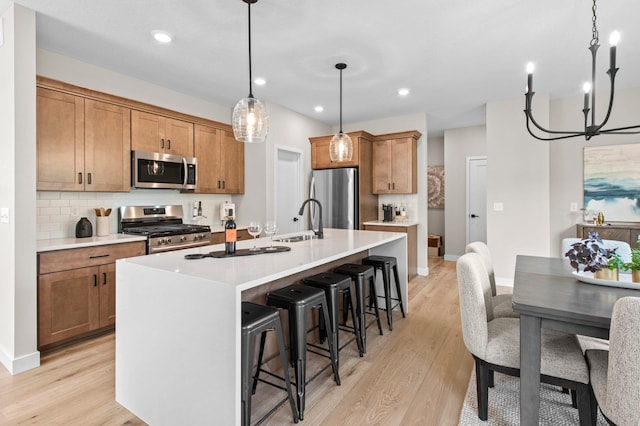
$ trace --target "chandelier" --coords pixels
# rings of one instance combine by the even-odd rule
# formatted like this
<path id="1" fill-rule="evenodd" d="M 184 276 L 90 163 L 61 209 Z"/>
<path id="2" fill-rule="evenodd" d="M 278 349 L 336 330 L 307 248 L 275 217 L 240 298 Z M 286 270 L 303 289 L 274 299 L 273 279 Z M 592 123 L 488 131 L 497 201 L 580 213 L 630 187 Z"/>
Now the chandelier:
<path id="1" fill-rule="evenodd" d="M 633 129 L 639 129 L 640 125 L 629 126 L 609 129 L 603 129 L 610 117 L 614 99 L 615 76 L 619 68 L 616 68 L 616 46 L 620 37 L 619 33 L 615 30 L 610 37 L 610 63 L 608 73 L 610 81 L 610 89 L 609 102 L 606 114 L 601 123 L 596 124 L 596 57 L 599 46 L 599 36 L 596 23 L 596 0 L 593 0 L 592 13 L 592 38 L 589 48 L 592 59 L 592 73 L 591 82 L 583 84 L 584 96 L 584 105 L 583 109 L 584 119 L 584 130 L 574 131 L 556 131 L 546 129 L 537 123 L 532 114 L 531 108 L 533 95 L 533 63 L 527 63 L 527 86 L 525 96 L 525 106 L 526 126 L 529 133 L 536 139 L 549 141 L 584 136 L 586 140 L 601 134 L 636 134 L 640 131 L 629 131 Z M 552 136 L 544 137 L 536 134 L 532 131 L 531 123 L 541 132 L 547 133 Z"/>
<path id="2" fill-rule="evenodd" d="M 334 66 L 340 71 L 340 127 L 339 132 L 333 136 L 330 142 L 330 158 L 332 162 L 338 162 L 351 161 L 353 154 L 353 143 L 349 135 L 343 132 L 342 127 L 342 71 L 348 66 L 344 63 L 339 63 Z"/>
<path id="3" fill-rule="evenodd" d="M 240 100 L 235 107 L 233 111 L 232 124 L 235 139 L 242 142 L 251 143 L 257 143 L 264 142 L 267 136 L 269 125 L 269 117 L 265 105 L 258 99 L 254 98 L 252 91 L 251 43 L 251 13 L 250 8 L 252 3 L 256 3 L 259 0 L 241 0 L 248 4 L 248 24 L 249 68 L 249 93 L 248 97 Z"/>

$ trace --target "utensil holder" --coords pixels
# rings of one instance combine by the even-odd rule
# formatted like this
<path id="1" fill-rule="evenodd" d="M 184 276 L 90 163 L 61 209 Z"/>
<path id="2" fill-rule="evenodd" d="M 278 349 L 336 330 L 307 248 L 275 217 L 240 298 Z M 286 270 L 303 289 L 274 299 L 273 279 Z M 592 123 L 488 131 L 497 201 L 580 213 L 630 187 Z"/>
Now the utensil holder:
<path id="1" fill-rule="evenodd" d="M 96 218 L 96 222 L 97 236 L 105 236 L 109 235 L 109 216 L 99 216 L 97 217 Z"/>

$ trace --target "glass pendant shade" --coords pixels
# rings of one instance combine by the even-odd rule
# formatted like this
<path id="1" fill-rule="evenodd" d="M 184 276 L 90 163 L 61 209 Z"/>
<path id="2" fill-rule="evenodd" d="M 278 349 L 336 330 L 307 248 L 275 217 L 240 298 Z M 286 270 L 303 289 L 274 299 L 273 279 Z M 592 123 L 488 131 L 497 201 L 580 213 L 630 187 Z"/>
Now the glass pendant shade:
<path id="1" fill-rule="evenodd" d="M 258 99 L 251 97 L 247 97 L 239 101 L 233 110 L 232 123 L 235 139 L 242 142 L 249 143 L 260 143 L 265 142 L 269 128 L 269 117 L 265 105 Z"/>
<path id="2" fill-rule="evenodd" d="M 330 152 L 330 158 L 332 162 L 336 162 L 351 161 L 353 156 L 353 143 L 349 135 L 344 133 L 340 131 L 332 137 L 329 148 Z"/>

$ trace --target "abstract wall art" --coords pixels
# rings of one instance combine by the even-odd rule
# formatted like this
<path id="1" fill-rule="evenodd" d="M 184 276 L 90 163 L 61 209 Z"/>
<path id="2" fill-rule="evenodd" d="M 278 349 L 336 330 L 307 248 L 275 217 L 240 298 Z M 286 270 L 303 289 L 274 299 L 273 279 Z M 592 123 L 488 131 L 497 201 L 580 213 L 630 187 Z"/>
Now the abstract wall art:
<path id="1" fill-rule="evenodd" d="M 444 166 L 428 166 L 427 170 L 428 186 L 428 208 L 435 208 L 444 209 Z"/>

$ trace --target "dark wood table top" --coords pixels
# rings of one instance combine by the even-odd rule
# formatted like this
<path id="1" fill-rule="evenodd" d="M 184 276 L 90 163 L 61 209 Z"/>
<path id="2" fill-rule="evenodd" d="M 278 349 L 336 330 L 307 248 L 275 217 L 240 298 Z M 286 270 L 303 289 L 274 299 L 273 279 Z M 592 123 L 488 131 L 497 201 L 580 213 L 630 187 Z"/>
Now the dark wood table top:
<path id="1" fill-rule="evenodd" d="M 579 281 L 571 274 L 572 270 L 568 260 L 561 258 L 552 258 L 518 255 L 516 262 L 513 298 L 513 310 L 523 315 L 530 315 L 552 320 L 567 322 L 593 327 L 608 329 L 614 304 L 620 297 L 631 296 L 640 297 L 640 284 L 638 290 L 612 287 L 590 284 Z"/>

